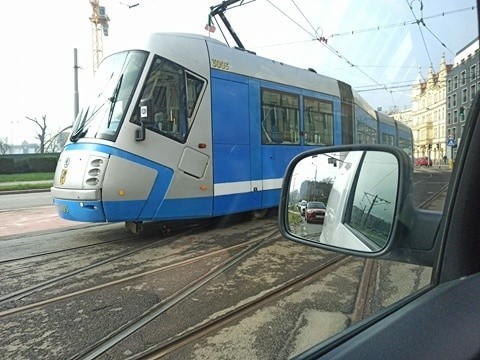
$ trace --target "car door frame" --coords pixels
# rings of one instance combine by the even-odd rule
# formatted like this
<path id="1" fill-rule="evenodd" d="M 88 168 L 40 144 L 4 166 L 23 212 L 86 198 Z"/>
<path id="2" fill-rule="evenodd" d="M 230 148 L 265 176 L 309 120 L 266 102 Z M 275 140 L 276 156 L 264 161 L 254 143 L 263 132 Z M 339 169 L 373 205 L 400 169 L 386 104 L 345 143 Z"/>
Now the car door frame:
<path id="1" fill-rule="evenodd" d="M 435 236 L 440 245 L 430 286 L 394 304 L 388 308 L 352 326 L 348 330 L 333 337 L 298 356 L 303 359 L 375 359 L 380 358 L 399 359 L 414 358 L 429 359 L 452 358 L 475 358 L 480 356 L 480 291 L 480 222 L 477 217 L 480 212 L 480 91 L 476 96 L 467 120 L 453 170 L 442 217 Z M 480 0 L 477 0 L 477 22 L 480 17 Z"/>

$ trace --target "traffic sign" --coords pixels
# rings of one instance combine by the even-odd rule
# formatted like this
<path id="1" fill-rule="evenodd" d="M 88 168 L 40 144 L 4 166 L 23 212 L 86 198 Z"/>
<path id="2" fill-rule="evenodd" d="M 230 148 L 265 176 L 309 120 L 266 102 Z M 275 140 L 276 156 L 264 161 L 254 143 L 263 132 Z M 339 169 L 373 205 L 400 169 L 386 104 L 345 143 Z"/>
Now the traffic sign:
<path id="1" fill-rule="evenodd" d="M 451 138 L 449 138 L 447 144 L 447 146 L 452 147 L 456 147 L 457 145 L 457 141 L 455 139 Z"/>

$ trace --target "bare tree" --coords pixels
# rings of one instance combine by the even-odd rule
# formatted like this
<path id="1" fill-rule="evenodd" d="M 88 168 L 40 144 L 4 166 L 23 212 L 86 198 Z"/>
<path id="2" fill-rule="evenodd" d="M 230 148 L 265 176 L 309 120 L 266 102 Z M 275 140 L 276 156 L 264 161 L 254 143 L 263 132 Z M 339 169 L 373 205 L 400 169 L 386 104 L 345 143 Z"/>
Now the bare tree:
<path id="1" fill-rule="evenodd" d="M 0 138 L 0 154 L 2 155 L 6 154 L 10 147 L 10 145 L 8 143 L 8 138 Z"/>
<path id="2" fill-rule="evenodd" d="M 40 141 L 40 153 L 44 153 L 45 151 L 46 134 L 47 126 L 46 115 L 42 115 L 42 120 L 40 121 L 36 118 L 37 117 L 33 118 L 25 116 L 25 118 L 31 121 L 38 126 L 39 130 L 36 134 L 36 138 Z"/>
<path id="3" fill-rule="evenodd" d="M 57 134 L 50 136 L 50 138 L 45 141 L 45 151 L 48 152 L 58 152 L 62 150 L 69 137 L 70 133 L 68 130 L 72 128 L 72 124 L 63 129 L 58 132 Z"/>

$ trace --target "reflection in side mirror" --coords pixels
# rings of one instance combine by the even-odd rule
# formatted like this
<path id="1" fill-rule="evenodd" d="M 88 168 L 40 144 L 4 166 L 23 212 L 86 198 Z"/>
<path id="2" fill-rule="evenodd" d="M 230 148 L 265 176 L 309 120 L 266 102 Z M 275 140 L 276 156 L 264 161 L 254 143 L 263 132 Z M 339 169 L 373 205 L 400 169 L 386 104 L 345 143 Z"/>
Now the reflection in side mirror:
<path id="1" fill-rule="evenodd" d="M 343 249 L 367 252 L 379 252 L 387 246 L 394 222 L 399 182 L 399 166 L 397 158 L 392 153 L 372 150 L 366 151 L 355 150 L 338 152 L 320 153 L 304 158 L 297 163 L 287 184 L 288 190 L 286 205 L 289 209 L 284 209 L 288 214 L 285 218 L 287 231 L 294 237 L 311 243 L 328 245 Z"/>

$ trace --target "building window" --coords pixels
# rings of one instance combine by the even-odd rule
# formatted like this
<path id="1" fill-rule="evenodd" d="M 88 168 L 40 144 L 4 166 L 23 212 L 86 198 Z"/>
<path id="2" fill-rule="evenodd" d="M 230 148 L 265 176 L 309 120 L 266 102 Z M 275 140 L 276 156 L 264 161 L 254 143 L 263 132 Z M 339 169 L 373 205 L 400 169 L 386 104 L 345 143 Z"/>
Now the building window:
<path id="1" fill-rule="evenodd" d="M 452 90 L 452 81 L 453 80 L 449 79 L 447 81 L 447 92 L 451 92 Z"/>
<path id="2" fill-rule="evenodd" d="M 468 100 L 467 92 L 467 88 L 463 88 L 465 89 L 462 89 L 462 103 L 466 103 Z"/>
<path id="3" fill-rule="evenodd" d="M 471 66 L 470 71 L 470 81 L 472 81 L 476 79 L 476 66 L 475 64 Z"/>
<path id="4" fill-rule="evenodd" d="M 462 71 L 460 75 L 460 79 L 461 85 L 462 86 L 466 84 L 466 71 Z"/>
<path id="5" fill-rule="evenodd" d="M 447 108 L 450 109 L 451 107 L 451 96 L 448 96 L 447 99 Z"/>
<path id="6" fill-rule="evenodd" d="M 451 125 L 451 114 L 449 111 L 447 114 L 447 125 Z"/>
<path id="7" fill-rule="evenodd" d="M 456 128 L 452 128 L 452 133 L 454 140 L 456 137 Z"/>
<path id="8" fill-rule="evenodd" d="M 472 100 L 472 102 L 475 98 L 476 92 L 476 84 L 472 84 L 474 85 L 471 85 L 470 90 L 470 100 Z"/>
<path id="9" fill-rule="evenodd" d="M 457 98 L 456 100 L 457 95 L 455 94 L 453 94 L 452 99 L 452 107 L 456 107 L 457 105 Z"/>
<path id="10" fill-rule="evenodd" d="M 458 76 L 454 76 L 453 81 L 453 88 L 454 90 L 458 88 Z"/>
<path id="11" fill-rule="evenodd" d="M 458 121 L 458 112 L 456 109 L 453 113 L 453 124 L 456 124 Z"/>

